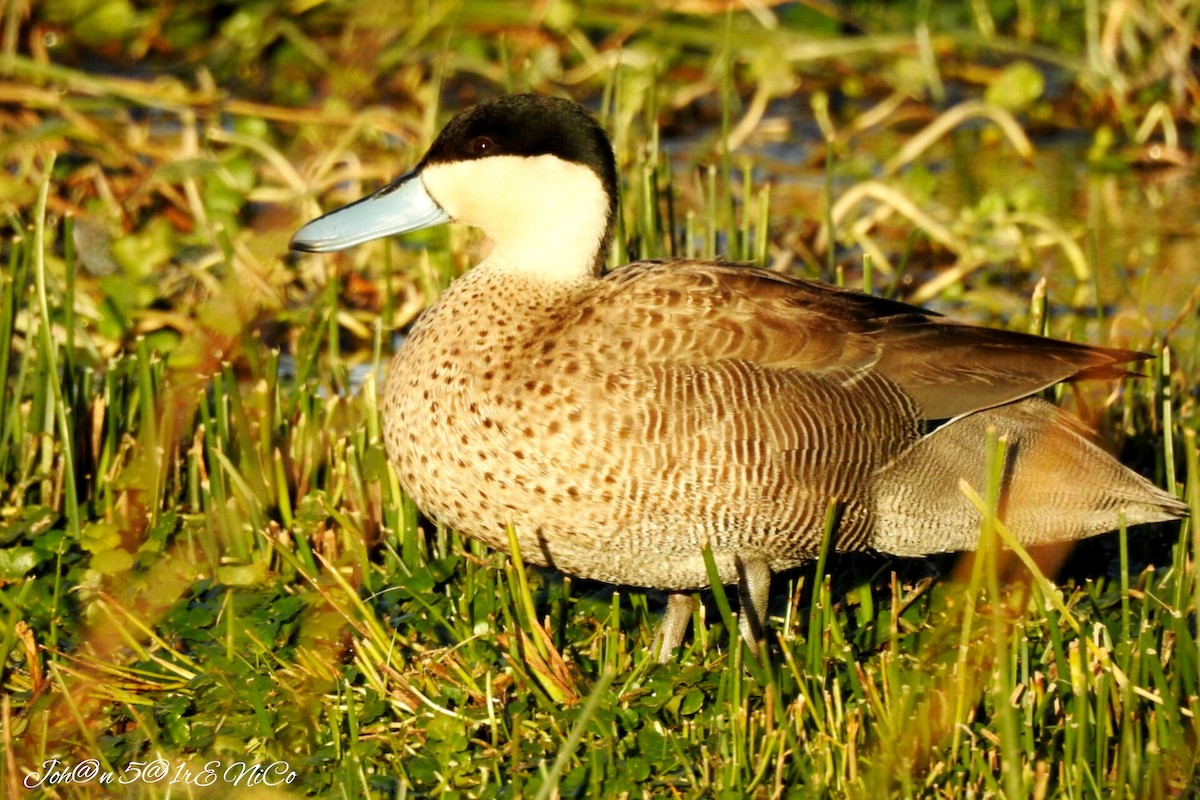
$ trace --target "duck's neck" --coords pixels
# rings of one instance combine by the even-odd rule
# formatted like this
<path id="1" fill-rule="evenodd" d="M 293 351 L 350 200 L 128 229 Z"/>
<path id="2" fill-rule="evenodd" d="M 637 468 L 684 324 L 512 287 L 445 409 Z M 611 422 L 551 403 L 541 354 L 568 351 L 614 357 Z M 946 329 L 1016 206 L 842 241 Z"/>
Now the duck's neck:
<path id="1" fill-rule="evenodd" d="M 593 281 L 602 273 L 603 260 L 596 241 L 587 239 L 581 241 L 576 232 L 561 228 L 557 230 L 544 230 L 538 242 L 524 237 L 516 241 L 493 240 L 491 252 L 473 271 L 480 271 L 542 286 L 552 292 L 558 289 L 569 291 Z"/>

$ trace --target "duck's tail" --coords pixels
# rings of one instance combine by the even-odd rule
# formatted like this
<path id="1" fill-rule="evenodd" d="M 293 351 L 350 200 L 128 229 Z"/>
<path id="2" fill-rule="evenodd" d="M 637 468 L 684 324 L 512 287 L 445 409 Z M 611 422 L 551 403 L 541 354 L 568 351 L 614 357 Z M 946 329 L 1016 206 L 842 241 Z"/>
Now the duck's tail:
<path id="1" fill-rule="evenodd" d="M 985 482 L 985 444 L 989 427 L 1007 440 L 998 513 L 1023 546 L 1079 539 L 1119 528 L 1122 512 L 1127 526 L 1182 518 L 1188 514 L 1188 506 L 1126 467 L 1082 435 L 1079 423 L 1072 416 L 1041 400 L 1030 399 L 974 413 L 926 435 L 875 475 L 875 548 L 886 553 L 907 556 L 975 549 L 979 537 L 981 516 L 959 488 L 963 479 L 982 495 Z"/>

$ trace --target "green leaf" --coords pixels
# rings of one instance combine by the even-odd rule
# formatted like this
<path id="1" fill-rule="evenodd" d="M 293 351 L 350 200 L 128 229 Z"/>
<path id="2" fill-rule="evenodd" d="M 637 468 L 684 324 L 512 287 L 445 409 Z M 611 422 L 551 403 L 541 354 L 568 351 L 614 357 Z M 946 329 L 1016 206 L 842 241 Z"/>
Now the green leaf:
<path id="1" fill-rule="evenodd" d="M 20 579 L 37 566 L 40 560 L 37 552 L 33 547 L 21 547 L 0 548 L 0 580 L 10 581 Z"/>
<path id="2" fill-rule="evenodd" d="M 134 560 L 132 554 L 125 550 L 118 547 L 96 552 L 91 561 L 90 565 L 92 569 L 106 575 L 113 575 L 128 571 L 133 566 Z"/>
<path id="3" fill-rule="evenodd" d="M 120 529 L 116 524 L 98 521 L 86 524 L 82 529 L 81 546 L 86 550 L 93 553 L 99 553 L 113 549 L 121 544 L 121 538 Z"/>
<path id="4" fill-rule="evenodd" d="M 253 587 L 262 585 L 266 579 L 267 571 L 267 561 L 264 559 L 260 561 L 247 564 L 220 566 L 216 571 L 216 578 L 222 584 L 229 586 Z"/>

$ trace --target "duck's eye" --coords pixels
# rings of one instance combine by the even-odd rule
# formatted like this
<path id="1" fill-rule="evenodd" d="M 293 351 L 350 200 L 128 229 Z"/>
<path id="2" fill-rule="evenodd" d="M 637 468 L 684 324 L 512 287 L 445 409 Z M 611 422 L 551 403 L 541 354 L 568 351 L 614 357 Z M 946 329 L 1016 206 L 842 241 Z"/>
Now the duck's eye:
<path id="1" fill-rule="evenodd" d="M 495 146 L 494 140 L 487 136 L 478 136 L 469 141 L 469 152 L 474 156 L 482 156 L 491 153 Z"/>

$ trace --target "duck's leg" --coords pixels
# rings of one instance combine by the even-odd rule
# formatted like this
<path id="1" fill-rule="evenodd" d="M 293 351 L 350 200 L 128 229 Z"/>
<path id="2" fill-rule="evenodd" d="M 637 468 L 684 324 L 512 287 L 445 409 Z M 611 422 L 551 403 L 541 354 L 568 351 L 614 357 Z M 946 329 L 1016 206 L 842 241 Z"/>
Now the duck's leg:
<path id="1" fill-rule="evenodd" d="M 657 658 L 660 663 L 667 663 L 675 649 L 680 646 L 695 610 L 696 600 L 692 594 L 677 592 L 669 594 L 666 609 L 661 623 L 654 637 L 654 644 L 657 648 Z"/>
<path id="2" fill-rule="evenodd" d="M 740 604 L 739 627 L 741 634 L 751 653 L 757 653 L 758 641 L 764 637 L 771 576 L 771 571 L 767 562 L 759 557 L 739 557 L 736 561 L 738 576 L 738 592 Z"/>

